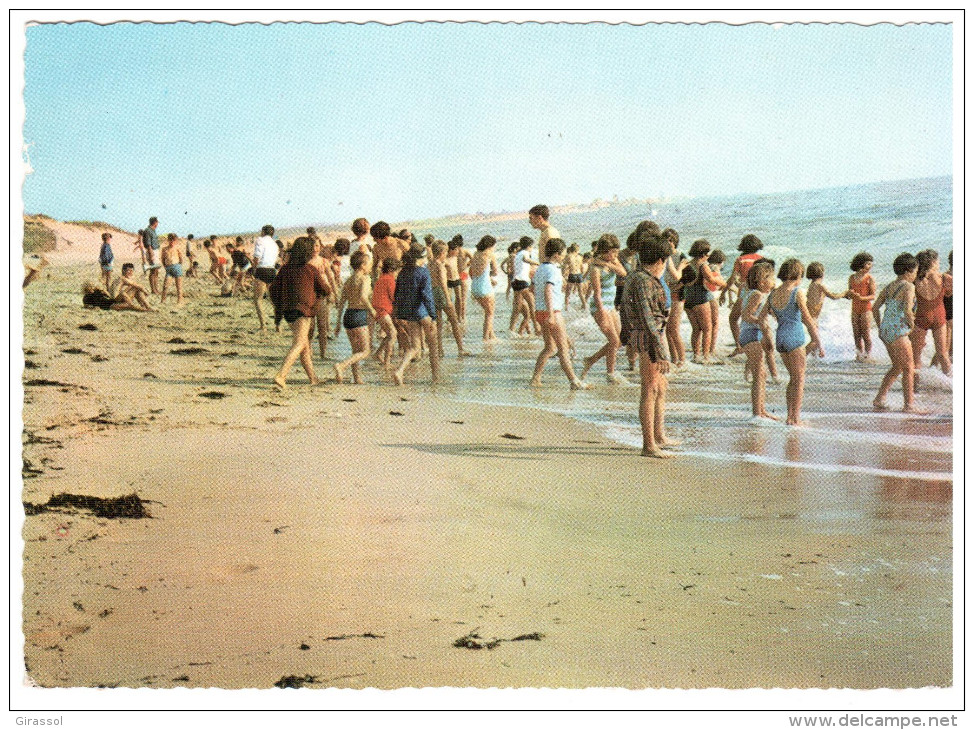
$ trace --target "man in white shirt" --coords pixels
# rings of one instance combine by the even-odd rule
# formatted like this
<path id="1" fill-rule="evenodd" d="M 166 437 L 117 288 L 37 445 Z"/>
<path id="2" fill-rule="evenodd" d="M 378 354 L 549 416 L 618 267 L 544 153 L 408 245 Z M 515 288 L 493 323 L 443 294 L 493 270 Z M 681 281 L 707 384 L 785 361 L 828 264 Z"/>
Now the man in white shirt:
<path id="1" fill-rule="evenodd" d="M 273 237 L 275 230 L 272 225 L 264 225 L 261 230 L 261 235 L 256 241 L 252 259 L 254 268 L 254 303 L 260 324 L 259 331 L 265 331 L 265 320 L 261 305 L 261 301 L 268 286 L 273 282 L 276 275 L 276 262 L 279 252 L 276 241 Z"/>

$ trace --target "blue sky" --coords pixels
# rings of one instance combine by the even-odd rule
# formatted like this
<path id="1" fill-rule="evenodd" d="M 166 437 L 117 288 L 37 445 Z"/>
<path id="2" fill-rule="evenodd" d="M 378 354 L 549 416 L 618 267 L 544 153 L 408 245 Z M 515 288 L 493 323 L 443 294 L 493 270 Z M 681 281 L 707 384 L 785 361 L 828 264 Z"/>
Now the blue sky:
<path id="1" fill-rule="evenodd" d="M 538 202 L 555 204 L 611 198 L 767 192 L 952 174 L 952 31 L 949 25 L 787 25 L 421 24 L 114 24 L 75 23 L 27 27 L 24 138 L 34 172 L 24 181 L 24 209 L 63 219 L 99 219 L 135 230 L 156 214 L 166 231 L 208 233 L 349 220 L 359 215 L 393 221 L 463 212 L 525 209 Z"/>

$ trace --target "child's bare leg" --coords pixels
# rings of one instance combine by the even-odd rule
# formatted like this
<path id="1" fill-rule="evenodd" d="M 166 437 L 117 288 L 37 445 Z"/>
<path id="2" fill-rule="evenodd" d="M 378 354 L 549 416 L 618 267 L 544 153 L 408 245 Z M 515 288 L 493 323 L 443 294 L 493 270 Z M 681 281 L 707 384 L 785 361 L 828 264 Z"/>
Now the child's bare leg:
<path id="1" fill-rule="evenodd" d="M 667 388 L 667 382 L 665 376 L 659 372 L 656 381 L 654 431 L 655 442 L 658 447 L 672 447 L 682 445 L 682 440 L 667 437 L 665 431 L 665 396 Z M 644 354 L 639 357 L 646 357 Z"/>
<path id="2" fill-rule="evenodd" d="M 657 418 L 656 414 L 657 398 L 657 381 L 661 376 L 658 364 L 652 361 L 644 353 L 639 359 L 641 382 L 639 414 L 643 440 L 642 456 L 661 458 L 673 457 L 673 454 L 662 451 L 656 441 Z"/>
<path id="3" fill-rule="evenodd" d="M 262 309 L 261 302 L 263 295 L 266 290 L 267 286 L 264 282 L 257 280 L 254 287 L 254 295 L 253 302 L 258 316 L 259 324 L 259 330 L 264 331 L 266 326 L 264 314 Z"/>
<path id="4" fill-rule="evenodd" d="M 463 356 L 468 354 L 463 346 L 463 335 L 457 312 L 451 308 L 447 308 L 446 314 L 451 327 L 452 333 L 458 348 L 458 356 Z M 442 350 L 441 352 L 441 358 L 443 355 Z"/>
<path id="5" fill-rule="evenodd" d="M 435 321 L 437 326 L 437 336 L 436 341 L 438 354 L 441 358 L 445 356 L 442 339 L 443 339 L 442 316 L 443 310 L 438 309 L 436 315 Z"/>
<path id="6" fill-rule="evenodd" d="M 947 329 L 946 325 L 942 325 L 932 331 L 932 332 L 938 363 L 945 375 L 950 375 L 952 368 L 951 358 L 948 352 L 947 343 Z"/>
<path id="7" fill-rule="evenodd" d="M 537 387 L 541 385 L 541 374 L 550 357 L 556 352 L 557 348 L 549 326 L 546 324 L 542 326 L 542 332 L 544 340 L 544 345 L 537 359 L 532 379 L 529 385 Z"/>
<path id="8" fill-rule="evenodd" d="M 516 331 L 515 328 L 516 320 L 520 312 L 520 301 L 521 293 L 516 291 L 515 290 L 512 306 L 509 330 L 513 335 Z M 508 292 L 512 291 L 509 287 Z"/>
<path id="9" fill-rule="evenodd" d="M 764 349 L 766 365 L 773 380 L 777 381 L 779 376 L 775 358 L 775 350 L 771 338 L 762 339 L 762 345 Z"/>
<path id="10" fill-rule="evenodd" d="M 710 356 L 714 356 L 719 326 L 719 307 L 717 299 L 710 301 L 711 313 L 711 326 L 712 324 L 710 346 L 708 353 Z"/>
<path id="11" fill-rule="evenodd" d="M 573 388 L 577 388 L 580 384 L 580 380 L 576 377 L 570 355 L 572 347 L 566 332 L 563 322 L 559 321 L 557 324 L 550 327 L 557 350 L 557 355 L 562 369 Z"/>
<path id="12" fill-rule="evenodd" d="M 428 346 L 432 380 L 433 384 L 440 381 L 439 356 L 438 352 L 434 346 L 438 335 L 441 336 L 438 325 L 430 318 L 425 318 L 421 324 L 421 328 Z"/>
<path id="13" fill-rule="evenodd" d="M 790 378 L 786 391 L 786 397 L 788 412 L 787 425 L 801 426 L 800 414 L 803 397 L 806 360 L 805 347 L 800 347 L 782 355 L 783 360 L 789 373 Z"/>
<path id="14" fill-rule="evenodd" d="M 747 344 L 744 348 L 748 361 L 748 366 L 751 372 L 752 378 L 751 388 L 752 416 L 771 418 L 772 416 L 767 413 L 765 404 L 766 392 L 764 364 L 764 354 L 762 342 L 753 342 Z"/>
<path id="15" fill-rule="evenodd" d="M 168 290 L 169 278 L 168 273 L 164 278 L 161 293 L 161 297 L 160 302 L 163 303 L 165 302 Z"/>
<path id="16" fill-rule="evenodd" d="M 871 312 L 865 312 L 860 314 L 860 325 L 861 335 L 863 342 L 863 349 L 864 353 L 867 358 L 871 355 L 871 349 L 872 345 L 871 338 L 871 330 L 870 323 L 872 318 L 871 316 Z"/>
<path id="17" fill-rule="evenodd" d="M 177 295 L 177 306 L 184 304 L 184 299 L 182 277 L 175 277 L 175 287 Z"/>
<path id="18" fill-rule="evenodd" d="M 403 321 L 404 327 L 408 342 L 401 364 L 393 373 L 393 379 L 396 385 L 402 385 L 406 368 L 416 357 L 419 353 L 421 333 L 421 326 L 419 322 L 407 321 Z M 433 349 L 435 351 L 435 342 Z"/>
<path id="19" fill-rule="evenodd" d="M 290 324 L 292 332 L 292 345 L 285 358 L 281 368 L 273 380 L 280 387 L 284 387 L 288 373 L 295 362 L 299 357 L 303 357 L 303 351 L 308 342 L 308 335 L 311 325 L 311 318 L 301 317 Z M 313 372 L 308 377 L 313 377 Z"/>

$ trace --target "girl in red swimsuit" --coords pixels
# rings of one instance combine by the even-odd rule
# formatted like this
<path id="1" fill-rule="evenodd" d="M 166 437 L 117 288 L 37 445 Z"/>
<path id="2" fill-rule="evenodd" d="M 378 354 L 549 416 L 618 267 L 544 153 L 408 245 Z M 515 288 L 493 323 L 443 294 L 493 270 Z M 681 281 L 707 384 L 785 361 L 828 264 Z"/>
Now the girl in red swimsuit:
<path id="1" fill-rule="evenodd" d="M 941 273 L 939 269 L 939 254 L 930 248 L 917 254 L 918 268 L 916 283 L 916 304 L 915 325 L 910 337 L 913 352 L 916 375 L 914 381 L 914 388 L 921 368 L 921 359 L 926 340 L 926 330 L 932 331 L 936 354 L 935 358 L 945 375 L 951 375 L 952 365 L 947 345 L 947 320 L 943 297 L 952 295 L 952 276 Z"/>
<path id="2" fill-rule="evenodd" d="M 852 297 L 852 308 L 851 321 L 856 350 L 856 361 L 868 361 L 871 353 L 871 341 L 870 330 L 872 303 L 876 296 L 876 287 L 874 278 L 869 273 L 873 264 L 873 256 L 865 252 L 860 252 L 851 260 L 850 267 L 855 273 L 849 277 L 848 288 Z"/>

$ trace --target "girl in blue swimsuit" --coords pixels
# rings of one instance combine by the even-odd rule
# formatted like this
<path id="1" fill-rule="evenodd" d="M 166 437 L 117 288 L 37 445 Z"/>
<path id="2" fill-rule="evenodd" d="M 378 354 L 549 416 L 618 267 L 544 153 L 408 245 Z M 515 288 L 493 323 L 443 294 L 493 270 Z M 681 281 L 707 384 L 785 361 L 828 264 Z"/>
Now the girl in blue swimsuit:
<path id="1" fill-rule="evenodd" d="M 793 258 L 785 261 L 779 269 L 778 277 L 783 283 L 769 295 L 760 318 L 765 319 L 770 311 L 778 321 L 776 336 L 776 348 L 781 355 L 790 376 L 786 391 L 786 397 L 788 412 L 787 425 L 801 426 L 800 413 L 803 396 L 807 351 L 821 348 L 816 324 L 808 312 L 804 291 L 798 289 L 804 274 L 804 265 L 798 260 Z M 803 324 L 812 338 L 806 350 Z"/>
<path id="2" fill-rule="evenodd" d="M 746 277 L 746 285 L 742 285 L 740 290 L 741 312 L 739 335 L 739 343 L 747 357 L 746 373 L 751 372 L 751 388 L 752 416 L 778 420 L 767 411 L 765 405 L 765 375 L 764 362 L 766 353 L 764 343 L 769 334 L 766 318 L 762 319 L 759 315 L 763 308 L 767 295 L 774 287 L 774 269 L 772 264 L 764 262 L 752 264 Z"/>
<path id="3" fill-rule="evenodd" d="M 896 257 L 893 263 L 893 269 L 898 278 L 885 287 L 874 302 L 873 316 L 878 326 L 880 337 L 887 349 L 892 365 L 884 376 L 873 404 L 877 410 L 887 410 L 886 398 L 893 383 L 902 372 L 904 412 L 916 412 L 913 401 L 914 381 L 914 362 L 909 335 L 914 327 L 914 307 L 916 299 L 914 283 L 917 277 L 918 265 L 917 258 L 907 252 Z"/>

